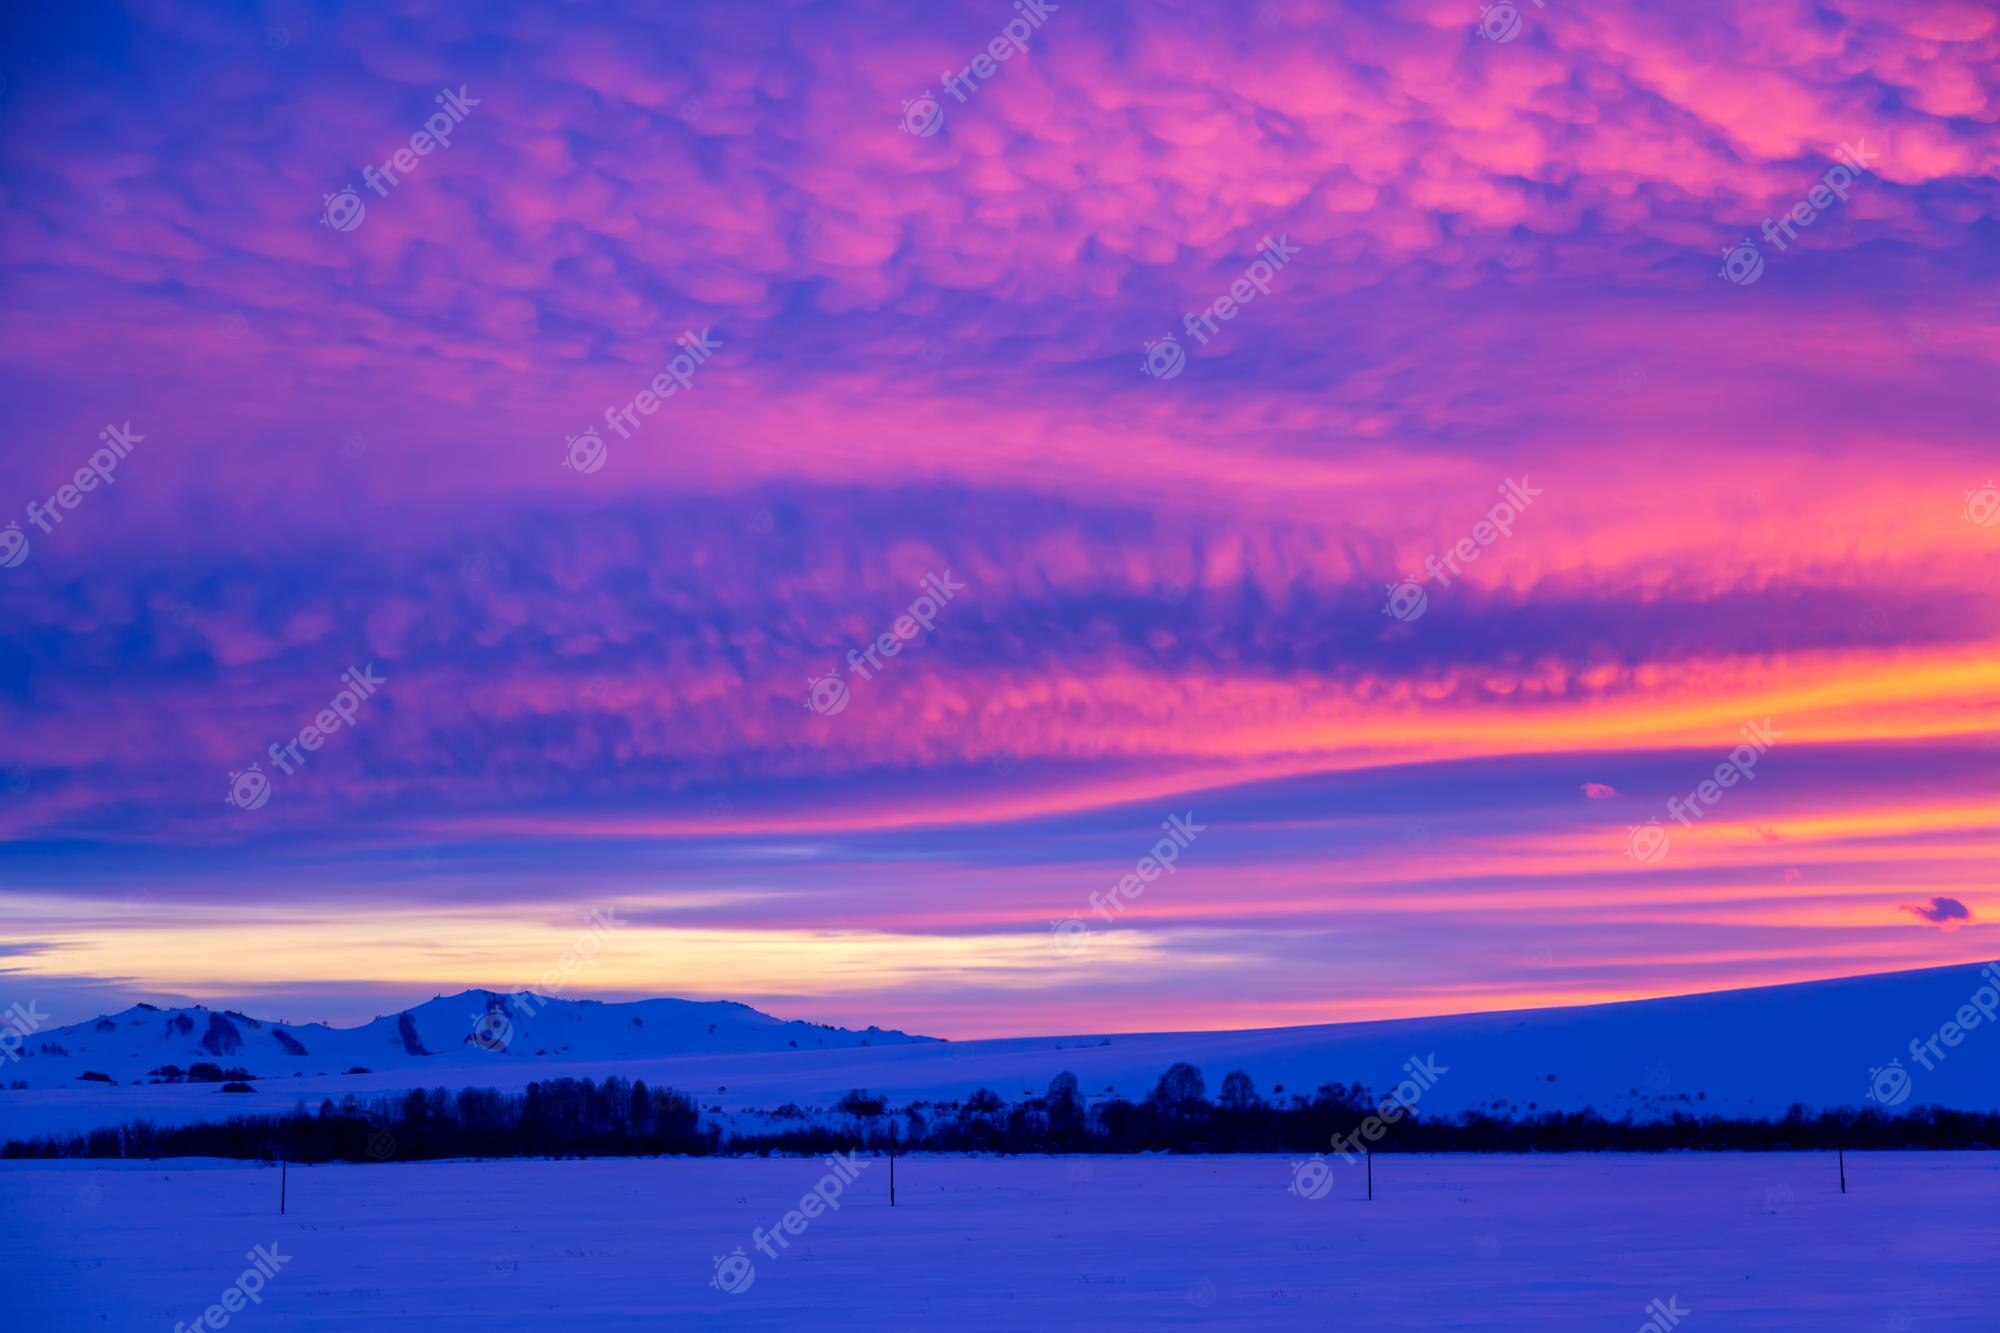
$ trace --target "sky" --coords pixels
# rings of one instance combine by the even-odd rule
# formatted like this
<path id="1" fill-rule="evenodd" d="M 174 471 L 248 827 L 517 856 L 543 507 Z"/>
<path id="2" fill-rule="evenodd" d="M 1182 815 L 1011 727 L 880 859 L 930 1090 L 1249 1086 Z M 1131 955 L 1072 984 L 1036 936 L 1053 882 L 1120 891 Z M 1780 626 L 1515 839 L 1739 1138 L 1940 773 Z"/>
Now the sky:
<path id="1" fill-rule="evenodd" d="M 1702 4 L 1106 0 L 628 5 L 592 3 L 12 7 L 0 49 L 0 997 L 76 1021 L 140 998 L 228 1003 L 268 1017 L 355 1021 L 463 987 L 740 999 L 784 1016 L 953 1036 L 1265 1026 L 1633 998 L 1990 959 L 2000 907 L 2000 442 L 2000 15 L 1967 0 Z M 612 920 L 589 967 L 551 974 L 595 910 Z"/>

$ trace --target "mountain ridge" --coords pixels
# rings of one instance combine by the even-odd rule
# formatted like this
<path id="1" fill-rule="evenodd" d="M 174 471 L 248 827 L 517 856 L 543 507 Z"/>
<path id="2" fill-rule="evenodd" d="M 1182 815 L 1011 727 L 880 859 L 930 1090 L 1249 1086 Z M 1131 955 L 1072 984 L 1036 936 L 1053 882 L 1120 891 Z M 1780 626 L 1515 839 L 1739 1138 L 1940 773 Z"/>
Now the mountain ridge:
<path id="1" fill-rule="evenodd" d="M 528 991 L 505 993 L 479 988 L 434 998 L 351 1027 L 261 1019 L 237 1009 L 138 1004 L 82 1022 L 29 1033 L 6 1074 L 9 1084 L 31 1088 L 90 1083 L 173 1083 L 186 1081 L 265 1080 L 301 1075 L 330 1076 L 353 1072 L 479 1071 L 503 1062 L 619 1061 L 704 1054 L 739 1054 L 923 1043 L 937 1039 L 877 1027 L 855 1030 L 801 1020 L 782 1020 L 735 1000 L 695 1001 L 666 996 L 634 1001 L 567 999 Z"/>

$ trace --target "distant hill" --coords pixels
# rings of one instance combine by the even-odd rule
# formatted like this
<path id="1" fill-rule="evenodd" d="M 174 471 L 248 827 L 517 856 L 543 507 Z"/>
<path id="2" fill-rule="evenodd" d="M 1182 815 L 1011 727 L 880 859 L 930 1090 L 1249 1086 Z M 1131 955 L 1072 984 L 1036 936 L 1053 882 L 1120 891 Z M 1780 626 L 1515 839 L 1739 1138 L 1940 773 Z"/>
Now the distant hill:
<path id="1" fill-rule="evenodd" d="M 33 1091 L 0 1091 L 0 1137 L 73 1132 L 140 1118 L 180 1125 L 240 1113 L 281 1113 L 328 1099 L 393 1095 L 417 1086 L 520 1088 L 537 1079 L 621 1076 L 691 1093 L 707 1116 L 737 1128 L 766 1131 L 777 1108 L 832 1108 L 850 1089 L 866 1089 L 894 1105 L 957 1100 L 982 1087 L 1008 1100 L 1039 1094 L 1058 1071 L 1074 1072 L 1086 1101 L 1143 1098 L 1170 1064 L 1185 1060 L 1200 1069 L 1212 1097 L 1229 1071 L 1244 1070 L 1264 1098 L 1310 1095 L 1321 1082 L 1355 1082 L 1387 1094 L 1419 1063 L 1429 1072 L 1417 1106 L 1426 1118 L 1480 1110 L 1500 1117 L 1592 1109 L 1609 1118 L 1654 1121 L 1680 1114 L 1776 1119 L 1795 1101 L 1811 1108 L 2000 1110 L 2000 1020 L 1959 1021 L 2000 994 L 1979 964 L 1620 1003 L 1261 1030 L 1068 1035 L 951 1042 L 874 1029 L 859 1032 L 777 1019 L 740 1004 L 663 999 L 624 1004 L 554 1000 L 530 1016 L 524 1003 L 480 990 L 440 999 L 353 1029 L 261 1022 L 233 1012 L 140 1008 L 34 1036 L 21 1062 L 0 1066 L 0 1080 L 27 1079 Z M 151 1086 L 155 1069 L 199 1063 L 209 1078 L 242 1069 L 254 1089 L 225 1096 L 214 1082 Z"/>
<path id="2" fill-rule="evenodd" d="M 189 1081 L 208 1081 L 246 1076 L 253 1080 L 344 1074 L 351 1070 L 409 1074 L 411 1084 L 471 1083 L 523 1064 L 608 1063 L 681 1056 L 789 1052 L 928 1042 L 934 1039 L 874 1028 L 858 1031 L 801 1021 L 784 1021 L 742 1004 L 662 998 L 620 1004 L 475 990 L 438 998 L 354 1028 L 280 1023 L 202 1006 L 163 1008 L 143 1004 L 83 1023 L 36 1032 L 25 1041 L 19 1061 L 0 1069 L 0 1079 L 37 1088 Z"/>

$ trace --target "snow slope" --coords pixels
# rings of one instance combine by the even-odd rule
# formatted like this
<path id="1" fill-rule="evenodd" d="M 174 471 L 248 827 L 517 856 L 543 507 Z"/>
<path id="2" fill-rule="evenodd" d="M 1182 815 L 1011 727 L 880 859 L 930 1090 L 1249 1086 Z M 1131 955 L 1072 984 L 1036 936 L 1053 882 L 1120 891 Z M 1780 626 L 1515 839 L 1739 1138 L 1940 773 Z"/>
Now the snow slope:
<path id="1" fill-rule="evenodd" d="M 797 1028 L 735 1006 L 688 1006 L 746 1014 L 744 1030 L 682 1026 L 679 1053 L 638 1055 L 608 1038 L 542 1043 L 539 1016 L 523 1025 L 505 1057 L 467 1047 L 452 1060 L 401 1053 L 393 1019 L 368 1025 L 368 1075 L 345 1075 L 346 1057 L 312 1064 L 333 1073 L 261 1080 L 253 1093 L 220 1095 L 214 1085 L 102 1087 L 75 1083 L 31 1092 L 0 1092 L 0 1139 L 77 1130 L 139 1118 L 181 1124 L 245 1112 L 283 1112 L 327 1098 L 391 1094 L 418 1085 L 518 1087 L 539 1078 L 624 1076 L 684 1090 L 726 1125 L 762 1129 L 763 1112 L 786 1103 L 825 1108 L 856 1086 L 887 1094 L 893 1103 L 958 1099 L 985 1086 L 1009 1100 L 1044 1090 L 1055 1072 L 1072 1071 L 1087 1096 L 1143 1097 L 1167 1066 L 1183 1059 L 1201 1068 L 1213 1093 L 1228 1070 L 1244 1069 L 1263 1095 L 1309 1093 L 1321 1083 L 1358 1081 L 1385 1093 L 1402 1079 L 1406 1061 L 1432 1057 L 1444 1071 L 1416 1105 L 1426 1116 L 1482 1107 L 1500 1113 L 1593 1108 L 1610 1117 L 1654 1118 L 1683 1111 L 1778 1117 L 1795 1101 L 1816 1108 L 1870 1106 L 1876 1071 L 1898 1063 L 1907 1091 L 1898 1105 L 2000 1110 L 2000 1023 L 1982 1020 L 1922 1066 L 1909 1051 L 1976 1002 L 1997 1000 L 1978 964 L 1620 1004 L 1267 1030 L 999 1039 L 960 1043 L 805 1028 L 826 1045 L 790 1047 Z M 464 996 L 411 1010 L 426 1041 L 467 1021 Z M 309 1044 L 314 1029 L 293 1028 Z"/>
<path id="2" fill-rule="evenodd" d="M 1039 1330 L 1072 1329 L 1640 1330 L 1655 1304 L 1686 1313 L 1678 1330 L 1993 1330 L 2000 1154 L 1849 1153 L 1844 1196 L 1828 1154 L 1673 1154 L 1651 1156 L 1375 1157 L 1373 1202 L 1364 1201 L 1360 1169 L 1333 1162 L 1332 1186 L 1316 1199 L 1290 1191 L 1294 1164 L 1276 1157 L 898 1158 L 896 1207 L 887 1206 L 887 1163 L 873 1161 L 770 1256 L 757 1247 L 827 1174 L 820 1160 L 624 1159 L 290 1167 L 287 1214 L 278 1215 L 279 1171 L 240 1164 L 0 1161 L 0 1212 L 21 1240 L 0 1303 L 19 1329 L 170 1329 L 224 1298 L 259 1245 L 285 1259 L 229 1327 L 309 1333 L 356 1329 L 645 1331 L 664 1329 Z"/>
<path id="3" fill-rule="evenodd" d="M 197 1063 L 242 1069 L 255 1079 L 340 1075 L 355 1067 L 400 1075 L 405 1086 L 442 1080 L 466 1086 L 487 1078 L 493 1068 L 510 1064 L 617 1063 L 669 1055 L 809 1050 L 933 1040 L 872 1028 L 862 1033 L 800 1021 L 784 1021 L 738 1003 L 658 999 L 621 1004 L 468 990 L 353 1028 L 278 1023 L 200 1006 L 164 1009 L 144 1004 L 91 1021 L 35 1033 L 25 1042 L 19 1062 L 0 1068 L 0 1082 L 24 1081 L 29 1088 L 86 1085 L 80 1075 L 94 1071 L 124 1084 L 149 1081 L 163 1067 L 185 1070 Z"/>

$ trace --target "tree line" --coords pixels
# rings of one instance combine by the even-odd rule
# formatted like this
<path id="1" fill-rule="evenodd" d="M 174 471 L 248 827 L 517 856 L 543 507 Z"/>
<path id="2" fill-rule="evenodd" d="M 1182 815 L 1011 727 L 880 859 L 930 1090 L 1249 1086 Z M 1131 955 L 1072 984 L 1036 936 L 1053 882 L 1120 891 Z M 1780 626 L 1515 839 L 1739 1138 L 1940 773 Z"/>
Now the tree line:
<path id="1" fill-rule="evenodd" d="M 154 1158 L 188 1156 L 301 1161 L 410 1161 L 457 1157 L 557 1157 L 743 1154 L 818 1155 L 833 1151 L 969 1153 L 1327 1153 L 1343 1142 L 1359 1152 L 1362 1126 L 1374 1123 L 1369 1149 L 1406 1152 L 1778 1151 L 1818 1149 L 1988 1149 L 2000 1145 L 2000 1114 L 1917 1107 L 1892 1115 L 1878 1108 L 1811 1111 L 1796 1105 L 1777 1120 L 1679 1113 L 1655 1121 L 1611 1120 L 1591 1110 L 1502 1117 L 1478 1110 L 1443 1118 L 1409 1110 L 1384 1124 L 1384 1101 L 1358 1083 L 1325 1083 L 1309 1095 L 1263 1097 L 1246 1074 L 1232 1071 L 1212 1100 L 1198 1069 L 1177 1063 L 1143 1099 L 1085 1102 L 1073 1073 L 1057 1074 L 1044 1094 L 1009 1102 L 985 1088 L 959 1099 L 891 1106 L 886 1098 L 858 1088 L 841 1099 L 830 1119 L 787 1105 L 763 1117 L 770 1128 L 724 1134 L 685 1093 L 620 1078 L 543 1080 L 518 1093 L 436 1088 L 363 1101 L 352 1096 L 282 1115 L 242 1116 L 201 1124 L 160 1127 L 144 1121 L 84 1133 L 9 1140 L 0 1157 Z"/>

